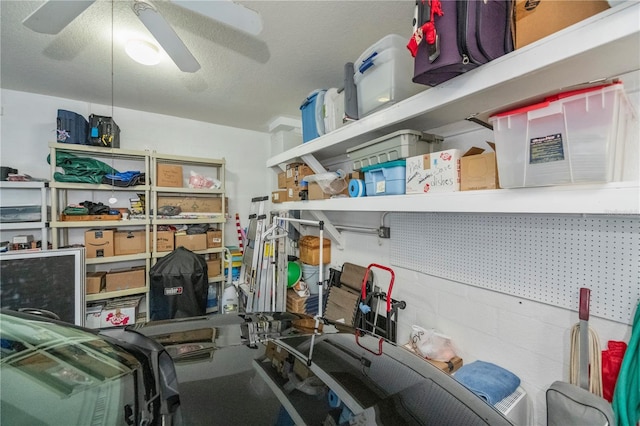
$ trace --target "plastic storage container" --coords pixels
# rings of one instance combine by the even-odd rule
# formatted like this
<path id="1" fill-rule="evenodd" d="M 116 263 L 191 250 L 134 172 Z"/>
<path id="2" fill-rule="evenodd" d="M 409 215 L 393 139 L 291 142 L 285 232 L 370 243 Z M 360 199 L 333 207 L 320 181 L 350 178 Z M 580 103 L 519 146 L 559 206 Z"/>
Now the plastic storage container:
<path id="1" fill-rule="evenodd" d="M 344 125 L 345 107 L 345 102 L 344 91 L 336 88 L 331 88 L 326 91 L 324 98 L 323 117 L 325 134 L 331 132 Z"/>
<path id="2" fill-rule="evenodd" d="M 352 166 L 354 170 L 359 170 L 364 167 L 371 166 L 423 154 L 429 153 L 439 148 L 438 144 L 444 140 L 440 137 L 414 130 L 401 130 L 357 146 L 347 150 L 347 156 L 353 160 Z"/>
<path id="3" fill-rule="evenodd" d="M 30 206 L 0 206 L 0 221 L 4 223 L 13 222 L 39 222 L 43 220 L 42 215 L 42 208 L 38 205 L 34 205 Z"/>
<path id="4" fill-rule="evenodd" d="M 405 160 L 397 160 L 381 164 L 366 167 L 361 170 L 365 173 L 366 196 L 397 195 L 405 194 L 405 186 L 406 164 Z"/>
<path id="5" fill-rule="evenodd" d="M 406 49 L 407 38 L 391 33 L 380 40 L 363 52 L 354 65 L 354 81 L 357 88 L 357 98 L 359 118 L 389 105 L 407 98 L 427 88 L 412 82 L 414 67 L 413 59 Z"/>
<path id="6" fill-rule="evenodd" d="M 322 89 L 319 89 L 312 92 L 303 102 L 300 108 L 301 112 L 302 120 L 303 143 L 314 139 L 324 134 L 325 133 L 324 122 L 324 99 L 326 90 Z"/>
<path id="7" fill-rule="evenodd" d="M 492 116 L 489 121 L 493 123 L 500 186 L 504 188 L 542 186 L 562 184 L 638 180 L 638 119 L 626 96 L 621 82 L 562 93 L 548 98 L 543 102 Z"/>

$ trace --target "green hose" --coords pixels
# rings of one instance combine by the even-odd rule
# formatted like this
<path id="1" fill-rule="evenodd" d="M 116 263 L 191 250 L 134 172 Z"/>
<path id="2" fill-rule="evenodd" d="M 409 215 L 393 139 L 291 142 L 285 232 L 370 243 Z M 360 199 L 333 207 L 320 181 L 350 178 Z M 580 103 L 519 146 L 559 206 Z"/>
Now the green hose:
<path id="1" fill-rule="evenodd" d="M 613 408 L 616 419 L 617 426 L 633 426 L 640 422 L 640 304 L 637 305 L 635 314 L 631 337 L 622 362 L 613 397 Z"/>

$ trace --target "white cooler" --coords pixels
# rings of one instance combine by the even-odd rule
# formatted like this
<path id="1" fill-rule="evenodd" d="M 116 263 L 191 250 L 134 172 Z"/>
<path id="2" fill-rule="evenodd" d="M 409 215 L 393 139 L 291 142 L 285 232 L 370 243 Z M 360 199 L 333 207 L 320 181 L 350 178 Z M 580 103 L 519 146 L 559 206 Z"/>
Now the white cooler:
<path id="1" fill-rule="evenodd" d="M 406 47 L 406 38 L 395 34 L 389 34 L 363 52 L 354 65 L 355 72 L 354 79 L 357 90 L 358 109 L 360 118 L 375 111 L 412 96 L 423 90 L 427 87 L 412 82 L 414 67 L 413 59 Z"/>

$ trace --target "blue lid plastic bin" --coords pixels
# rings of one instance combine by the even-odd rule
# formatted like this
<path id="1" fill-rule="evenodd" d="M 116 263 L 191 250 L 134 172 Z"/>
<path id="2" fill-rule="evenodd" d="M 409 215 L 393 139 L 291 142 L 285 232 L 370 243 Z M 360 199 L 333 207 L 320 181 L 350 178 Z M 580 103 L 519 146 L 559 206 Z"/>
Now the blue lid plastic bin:
<path id="1" fill-rule="evenodd" d="M 400 195 L 405 193 L 406 178 L 405 173 L 406 165 L 406 161 L 403 159 L 365 167 L 361 169 L 365 173 L 366 196 L 396 195 Z"/>
<path id="2" fill-rule="evenodd" d="M 314 139 L 324 134 L 325 134 L 323 108 L 326 90 L 322 89 L 319 89 L 312 92 L 303 102 L 300 108 L 302 117 L 302 123 L 303 143 Z"/>

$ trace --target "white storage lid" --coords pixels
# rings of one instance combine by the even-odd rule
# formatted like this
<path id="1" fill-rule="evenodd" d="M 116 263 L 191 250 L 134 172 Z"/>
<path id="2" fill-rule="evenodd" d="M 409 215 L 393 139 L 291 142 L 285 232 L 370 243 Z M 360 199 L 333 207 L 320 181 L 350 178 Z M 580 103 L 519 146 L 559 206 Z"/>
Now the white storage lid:
<path id="1" fill-rule="evenodd" d="M 397 59 L 399 51 L 393 48 L 377 52 L 377 54 L 369 59 L 372 64 L 368 66 L 361 71 L 360 71 L 359 67 L 355 67 L 354 82 L 358 87 L 362 80 L 374 70 L 378 68 L 382 68 L 382 64 L 383 65 Z M 406 52 L 400 51 L 403 55 Z"/>
<path id="2" fill-rule="evenodd" d="M 389 34 L 378 41 L 363 52 L 354 64 L 355 75 L 359 74 L 359 68 L 365 60 L 375 53 L 379 55 L 385 50 L 394 49 L 406 49 L 407 42 L 406 38 L 396 34 Z M 388 54 L 384 56 L 388 56 Z"/>
<path id="3" fill-rule="evenodd" d="M 379 143 L 380 142 L 402 135 L 413 135 L 416 140 L 433 140 L 432 136 L 420 131 L 415 130 L 405 129 L 406 130 L 401 130 L 388 134 L 346 150 L 347 154 L 349 154 L 362 149 Z"/>

